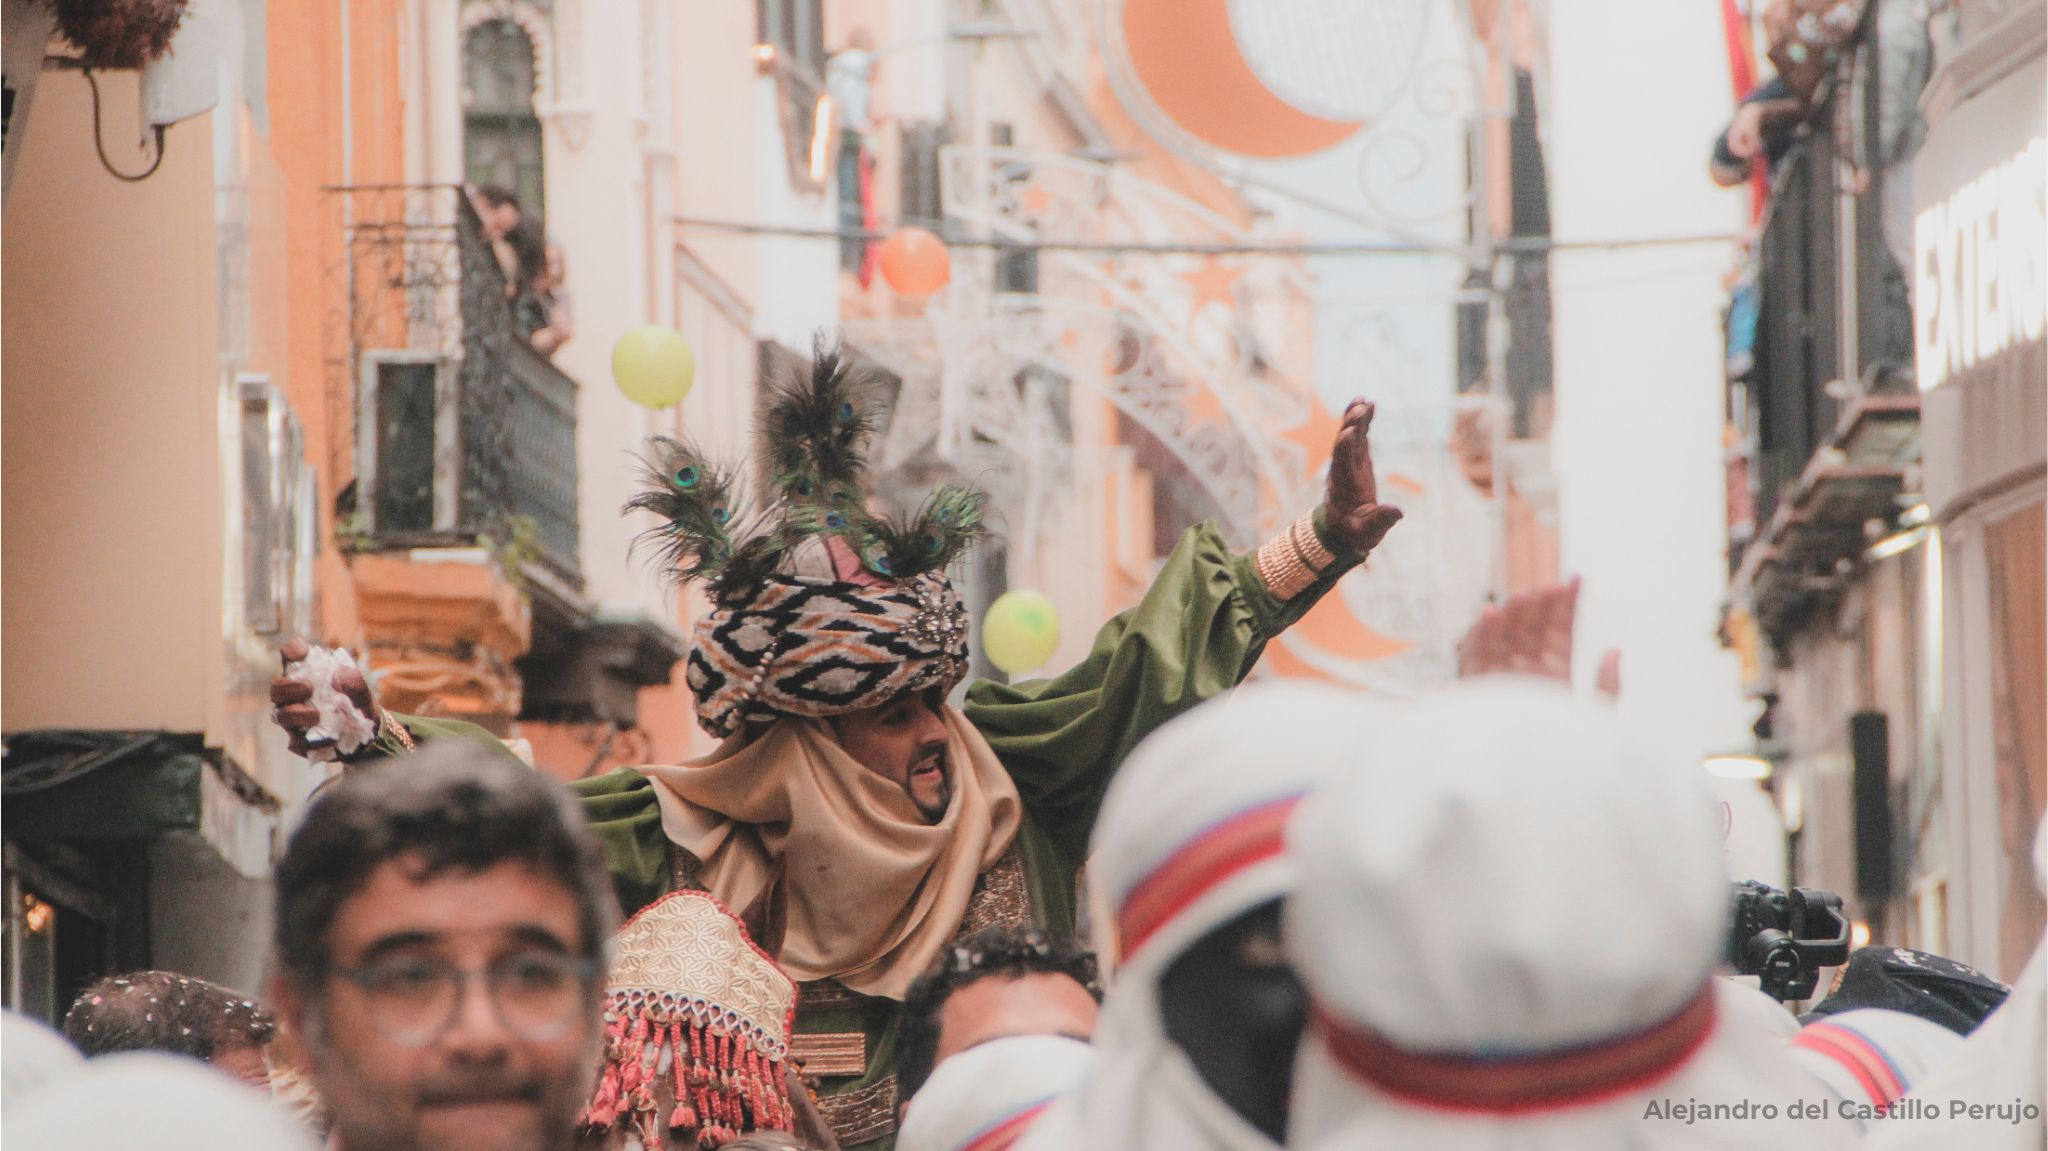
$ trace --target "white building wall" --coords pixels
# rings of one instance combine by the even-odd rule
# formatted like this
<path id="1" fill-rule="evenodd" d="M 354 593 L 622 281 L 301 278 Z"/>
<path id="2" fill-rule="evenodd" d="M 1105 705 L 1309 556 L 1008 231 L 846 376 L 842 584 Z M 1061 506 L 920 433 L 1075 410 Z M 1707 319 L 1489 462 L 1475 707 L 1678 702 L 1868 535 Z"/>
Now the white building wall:
<path id="1" fill-rule="evenodd" d="M 1671 749 L 1691 756 L 1747 745 L 1754 707 L 1739 697 L 1734 656 L 1716 643 L 1717 611 L 1726 584 L 1723 474 L 1719 442 L 1723 418 L 1721 277 L 1736 254 L 1732 244 L 1715 243 L 1613 250 L 1562 250 L 1553 255 L 1557 408 L 1553 457 L 1560 484 L 1562 568 L 1585 578 L 1578 616 L 1578 650 L 1583 672 L 1610 647 L 1622 650 L 1623 712 Z M 1560 242 L 1735 232 L 1747 192 L 1716 189 L 1704 171 L 1708 144 L 1732 111 L 1720 20 L 1712 5 L 1659 5 L 1653 20 L 1657 51 L 1644 51 L 1645 12 L 1626 0 L 1581 0 L 1550 7 L 1549 103 L 1543 108 L 1555 235 Z"/>
<path id="2" fill-rule="evenodd" d="M 668 318 L 651 316 L 647 273 L 650 243 L 645 170 L 642 161 L 643 107 L 638 5 L 586 2 L 557 8 L 558 110 L 544 117 L 548 230 L 565 251 L 576 322 L 576 334 L 554 360 L 582 385 L 577 428 L 582 561 L 587 598 L 609 608 L 639 607 L 653 617 L 667 613 L 661 584 L 627 559 L 635 527 L 618 513 L 635 488 L 631 452 L 662 423 L 618 391 L 610 372 L 610 352 L 619 335 L 638 325 Z"/>

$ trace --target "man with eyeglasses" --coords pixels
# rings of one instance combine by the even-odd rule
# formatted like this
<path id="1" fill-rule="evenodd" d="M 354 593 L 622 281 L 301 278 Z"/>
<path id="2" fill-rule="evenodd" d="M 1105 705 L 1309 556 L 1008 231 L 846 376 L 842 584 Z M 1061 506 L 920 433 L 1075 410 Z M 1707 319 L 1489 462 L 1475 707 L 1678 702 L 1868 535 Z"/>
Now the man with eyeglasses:
<path id="1" fill-rule="evenodd" d="M 329 1110 L 338 1151 L 559 1151 L 571 1143 L 578 1113 L 593 1085 L 601 1047 L 602 949 L 615 924 L 609 874 L 573 800 L 548 779 L 465 741 L 450 741 L 418 755 L 352 771 L 317 798 L 276 871 L 273 1001 L 282 1022 L 302 1043 Z"/>

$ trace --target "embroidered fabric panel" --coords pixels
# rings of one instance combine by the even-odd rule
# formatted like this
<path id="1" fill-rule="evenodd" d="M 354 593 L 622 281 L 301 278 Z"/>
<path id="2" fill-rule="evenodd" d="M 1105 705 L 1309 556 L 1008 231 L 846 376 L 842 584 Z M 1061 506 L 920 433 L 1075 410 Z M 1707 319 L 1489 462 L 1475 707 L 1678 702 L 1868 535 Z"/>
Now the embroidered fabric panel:
<path id="1" fill-rule="evenodd" d="M 964 914 L 956 939 L 963 938 L 990 927 L 1030 923 L 1033 917 L 1028 884 L 1020 853 L 1013 847 L 979 878 Z"/>
<path id="2" fill-rule="evenodd" d="M 679 891 L 646 908 L 619 932 L 607 984 L 608 998 L 684 998 L 737 1017 L 764 1043 L 764 1052 L 778 1059 L 788 1050 L 790 1017 L 795 1003 L 795 987 L 779 969 L 747 940 L 740 925 L 709 896 Z"/>
<path id="3" fill-rule="evenodd" d="M 804 1074 L 812 1076 L 857 1078 L 865 1075 L 867 1068 L 866 1046 L 867 1038 L 864 1032 L 800 1033 L 793 1038 L 791 1052 Z"/>
<path id="4" fill-rule="evenodd" d="M 798 984 L 798 1008 L 800 1016 L 823 1011 L 830 1011 L 862 1007 L 875 1001 L 875 997 L 853 991 L 837 980 L 828 978 Z"/>
<path id="5" fill-rule="evenodd" d="M 867 1087 L 830 1096 L 821 1096 L 817 1101 L 820 1112 L 832 1128 L 841 1146 L 854 1146 L 892 1134 L 895 1130 L 899 1087 L 897 1077 L 891 1073 Z"/>

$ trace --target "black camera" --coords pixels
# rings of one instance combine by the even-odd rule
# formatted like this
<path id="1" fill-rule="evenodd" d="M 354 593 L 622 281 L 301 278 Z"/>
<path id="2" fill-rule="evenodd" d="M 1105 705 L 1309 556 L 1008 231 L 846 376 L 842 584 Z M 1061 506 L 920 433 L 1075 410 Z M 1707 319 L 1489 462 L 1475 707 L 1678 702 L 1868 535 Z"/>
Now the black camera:
<path id="1" fill-rule="evenodd" d="M 1842 911 L 1842 899 L 1834 893 L 1800 886 L 1785 892 L 1754 880 L 1733 883 L 1732 916 L 1727 958 L 1738 974 L 1759 976 L 1762 991 L 1781 1002 L 1811 998 L 1817 984 L 1819 969 L 1846 963 L 1851 947 L 1851 926 Z"/>

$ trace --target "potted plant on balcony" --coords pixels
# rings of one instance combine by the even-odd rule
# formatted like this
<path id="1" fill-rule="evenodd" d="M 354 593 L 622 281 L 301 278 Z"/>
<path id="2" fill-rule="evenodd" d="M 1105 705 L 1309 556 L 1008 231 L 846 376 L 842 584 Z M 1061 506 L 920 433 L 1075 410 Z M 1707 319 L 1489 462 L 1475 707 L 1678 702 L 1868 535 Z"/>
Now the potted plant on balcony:
<path id="1" fill-rule="evenodd" d="M 56 16 L 57 29 L 79 50 L 83 64 L 96 69 L 135 69 L 162 57 L 169 49 L 171 41 L 188 8 L 188 0 L 44 0 Z"/>

